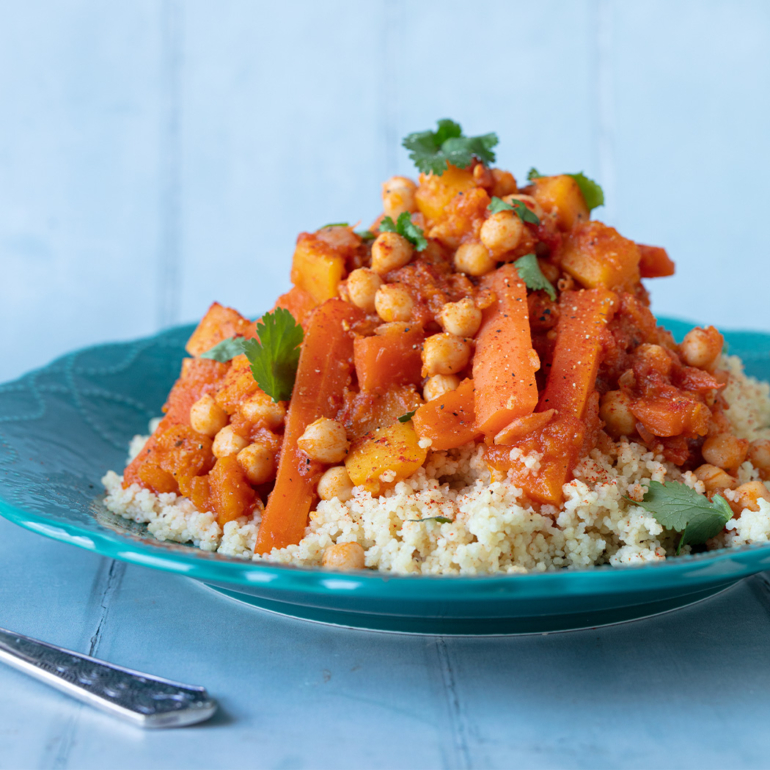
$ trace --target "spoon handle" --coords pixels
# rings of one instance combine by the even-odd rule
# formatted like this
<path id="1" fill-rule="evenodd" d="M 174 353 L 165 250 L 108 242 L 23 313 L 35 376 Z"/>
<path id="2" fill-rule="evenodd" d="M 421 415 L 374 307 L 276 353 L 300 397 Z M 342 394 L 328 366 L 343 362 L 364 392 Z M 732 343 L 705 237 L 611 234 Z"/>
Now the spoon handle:
<path id="1" fill-rule="evenodd" d="M 182 684 L 134 671 L 5 630 L 0 628 L 0 660 L 88 704 L 135 725 L 146 728 L 161 728 L 185 726 L 206 720 L 215 712 L 217 705 L 204 688 Z"/>

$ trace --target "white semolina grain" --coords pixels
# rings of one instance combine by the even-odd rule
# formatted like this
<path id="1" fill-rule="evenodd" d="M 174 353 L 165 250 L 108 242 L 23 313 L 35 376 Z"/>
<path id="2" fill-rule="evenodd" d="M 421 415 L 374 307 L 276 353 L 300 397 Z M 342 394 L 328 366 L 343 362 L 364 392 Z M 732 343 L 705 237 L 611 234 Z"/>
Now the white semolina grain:
<path id="1" fill-rule="evenodd" d="M 365 549 L 365 567 L 401 574 L 466 575 L 501 573 L 543 572 L 563 568 L 583 568 L 601 564 L 626 565 L 660 561 L 674 554 L 677 536 L 664 530 L 652 515 L 626 498 L 641 500 L 649 480 L 681 482 L 703 494 L 703 484 L 690 472 L 684 472 L 635 443 L 622 440 L 603 453 L 596 448 L 576 466 L 574 479 L 564 486 L 565 501 L 561 508 L 534 506 L 506 478 L 492 478 L 483 458 L 483 447 L 472 444 L 446 452 L 430 452 L 424 466 L 377 499 L 361 487 L 354 488 L 352 499 L 343 503 L 336 498 L 318 503 L 301 542 L 259 558 L 253 555 L 261 518 L 259 513 L 233 521 L 220 528 L 213 513 L 199 513 L 186 498 L 171 494 L 156 495 L 134 484 L 124 491 L 121 477 L 110 470 L 104 478 L 107 508 L 124 517 L 147 525 L 148 531 L 160 540 L 192 543 L 200 548 L 233 557 L 318 567 L 326 549 L 334 543 L 357 542 Z M 738 357 L 725 357 L 722 364 L 732 374 L 723 395 L 730 406 L 726 413 L 738 436 L 749 440 L 770 437 L 770 386 L 745 375 Z M 760 499 L 758 511 L 744 510 L 739 518 L 729 521 L 724 532 L 709 542 L 709 547 L 737 546 L 770 541 L 770 503 Z M 511 455 L 532 473 L 539 471 L 541 457 L 514 448 Z M 737 472 L 739 483 L 760 479 L 758 473 L 748 461 Z M 133 456 L 141 450 L 147 437 L 135 437 L 129 445 Z M 447 523 L 435 520 L 436 516 L 451 520 Z M 384 473 L 383 482 L 394 480 Z"/>

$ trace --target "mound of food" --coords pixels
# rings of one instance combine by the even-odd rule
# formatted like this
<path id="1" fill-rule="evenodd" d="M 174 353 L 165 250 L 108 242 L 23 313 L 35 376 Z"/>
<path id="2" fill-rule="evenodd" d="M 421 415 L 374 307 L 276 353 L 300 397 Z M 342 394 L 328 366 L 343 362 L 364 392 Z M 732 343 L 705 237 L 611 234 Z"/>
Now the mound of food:
<path id="1" fill-rule="evenodd" d="M 436 130 L 412 134 L 403 141 L 421 173 L 418 182 L 395 176 L 383 184 L 383 213 L 367 231 L 336 223 L 299 236 L 291 268 L 292 288 L 256 323 L 215 302 L 187 343 L 189 355 L 151 436 L 134 438 L 131 460 L 122 477 L 111 471 L 104 477 L 109 510 L 145 524 L 153 536 L 239 557 L 340 569 L 370 568 L 401 573 L 466 574 L 544 570 L 653 561 L 696 550 L 767 541 L 770 528 L 770 388 L 744 375 L 739 359 L 723 355 L 723 338 L 714 327 L 692 329 L 680 344 L 655 321 L 642 280 L 673 275 L 674 266 L 664 249 L 635 243 L 589 215 L 604 202 L 601 188 L 582 174 L 539 175 L 533 168 L 524 187 L 509 172 L 493 167 L 495 134 L 466 138 L 457 124 L 443 119 Z"/>

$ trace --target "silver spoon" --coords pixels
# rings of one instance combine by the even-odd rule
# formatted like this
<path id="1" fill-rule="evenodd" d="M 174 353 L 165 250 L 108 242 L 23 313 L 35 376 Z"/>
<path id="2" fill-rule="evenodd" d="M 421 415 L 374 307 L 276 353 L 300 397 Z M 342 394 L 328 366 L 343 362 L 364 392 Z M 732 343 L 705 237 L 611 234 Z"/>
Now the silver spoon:
<path id="1" fill-rule="evenodd" d="M 5 630 L 0 628 L 0 660 L 88 704 L 140 727 L 147 728 L 181 727 L 207 720 L 217 710 L 217 704 L 203 687 L 182 684 L 134 671 Z"/>

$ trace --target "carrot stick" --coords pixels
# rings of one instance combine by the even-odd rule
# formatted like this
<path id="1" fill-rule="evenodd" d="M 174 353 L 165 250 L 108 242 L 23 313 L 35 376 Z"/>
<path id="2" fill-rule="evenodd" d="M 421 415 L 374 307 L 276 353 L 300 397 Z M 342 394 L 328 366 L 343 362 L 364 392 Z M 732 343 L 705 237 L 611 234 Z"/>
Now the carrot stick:
<path id="1" fill-rule="evenodd" d="M 317 463 L 309 462 L 307 456 L 299 449 L 297 442 L 309 424 L 322 417 L 335 418 L 343 401 L 343 391 L 350 381 L 353 364 L 353 337 L 348 330 L 350 325 L 362 316 L 361 312 L 339 299 L 331 299 L 319 306 L 313 313 L 308 322 L 289 408 L 275 487 L 269 497 L 262 520 L 255 551 L 259 554 L 269 553 L 272 549 L 298 543 L 302 539 L 323 467 Z"/>
<path id="2" fill-rule="evenodd" d="M 537 405 L 538 395 L 535 374 L 540 365 L 538 357 L 532 347 L 529 320 L 526 287 L 513 264 L 506 264 L 485 278 L 481 284 L 494 292 L 497 298 L 496 302 L 484 311 L 484 317 L 477 338 L 473 367 L 473 378 L 475 385 L 475 407 L 477 428 L 487 436 L 493 436 L 517 418 L 531 414 Z"/>

